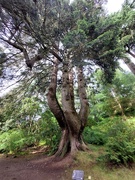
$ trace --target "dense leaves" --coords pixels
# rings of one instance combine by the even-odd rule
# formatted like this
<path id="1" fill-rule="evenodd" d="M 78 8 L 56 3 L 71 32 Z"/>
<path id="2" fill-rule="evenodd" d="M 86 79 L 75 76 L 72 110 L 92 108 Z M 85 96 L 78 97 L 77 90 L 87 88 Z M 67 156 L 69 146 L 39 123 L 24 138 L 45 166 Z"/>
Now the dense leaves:
<path id="1" fill-rule="evenodd" d="M 134 106 L 135 108 L 135 95 L 134 97 L 135 91 L 134 86 L 135 80 L 135 76 L 130 73 L 125 73 L 118 70 L 116 73 L 116 75 L 111 85 L 109 84 L 101 84 L 101 82 L 102 74 L 100 70 L 94 74 L 94 79 L 92 75 L 91 78 L 92 80 L 93 78 L 94 84 L 95 85 L 91 84 L 90 89 L 90 96 L 91 102 L 90 100 L 91 106 L 91 112 L 90 117 L 94 120 L 98 122 L 104 118 L 116 115 L 117 116 L 122 115 L 124 119 L 124 116 L 134 116 L 135 111 Z"/>
<path id="2" fill-rule="evenodd" d="M 18 1 L 10 0 L 5 3 L 5 2 L 1 0 L 0 2 L 2 7 L 1 18 L 1 38 L 2 40 L 20 51 L 20 53 L 24 55 L 25 60 L 28 67 L 32 68 L 36 61 L 37 63 L 39 60 L 41 65 L 45 63 L 47 59 L 51 61 L 51 58 L 48 59 L 48 54 L 51 54 L 58 58 L 62 63 L 67 55 L 67 49 L 70 59 L 72 59 L 74 65 L 78 65 L 83 64 L 85 58 L 91 66 L 91 62 L 93 62 L 101 67 L 104 71 L 106 75 L 106 78 L 109 82 L 113 76 L 117 63 L 116 62 L 119 55 L 119 50 L 118 46 L 117 48 L 120 25 L 120 20 L 115 17 L 107 17 L 104 12 L 102 5 L 103 5 L 104 1 L 97 2 L 95 1 L 75 1 L 69 5 L 68 1 L 52 1 L 52 2 L 40 0 L 35 4 L 32 0 L 26 1 Z M 41 63 L 40 59 L 44 59 L 44 63 Z M 57 46 L 60 42 L 62 46 Z M 34 52 L 31 54 L 28 52 L 30 51 Z"/>
<path id="3" fill-rule="evenodd" d="M 106 157 L 105 155 L 107 161 L 113 164 L 120 164 L 129 165 L 134 162 L 135 162 L 135 138 L 134 140 L 135 130 L 134 132 L 135 127 L 133 123 L 132 125 L 132 122 L 128 123 L 127 121 L 127 123 L 120 121 L 118 121 L 110 128 L 108 136 L 109 137 L 106 145 L 107 149 L 106 150 L 107 152 Z"/>

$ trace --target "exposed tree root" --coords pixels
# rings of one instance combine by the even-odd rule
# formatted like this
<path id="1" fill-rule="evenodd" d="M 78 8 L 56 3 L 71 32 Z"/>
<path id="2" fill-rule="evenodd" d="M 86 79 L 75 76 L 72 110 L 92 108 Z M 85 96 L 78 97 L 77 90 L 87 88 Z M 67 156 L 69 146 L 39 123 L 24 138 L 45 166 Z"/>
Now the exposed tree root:
<path id="1" fill-rule="evenodd" d="M 70 137 L 68 131 L 63 131 L 62 136 L 57 152 L 55 153 L 55 157 L 58 157 L 63 158 L 67 156 L 65 155 L 71 155 L 69 156 L 74 157 L 78 151 L 88 151 L 89 149 L 87 145 L 82 141 L 82 138 L 81 141 L 78 140 L 79 138 L 74 137 L 70 135 Z"/>

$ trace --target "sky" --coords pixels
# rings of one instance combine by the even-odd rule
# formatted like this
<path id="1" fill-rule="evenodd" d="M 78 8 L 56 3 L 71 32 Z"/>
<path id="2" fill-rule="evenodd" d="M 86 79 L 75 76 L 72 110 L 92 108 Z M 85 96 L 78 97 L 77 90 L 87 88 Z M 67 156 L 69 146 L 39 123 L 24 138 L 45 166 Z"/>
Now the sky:
<path id="1" fill-rule="evenodd" d="M 112 13 L 120 10 L 121 8 L 121 6 L 124 2 L 124 0 L 108 0 L 108 2 L 106 6 L 107 9 L 109 13 Z"/>
<path id="2" fill-rule="evenodd" d="M 124 0 L 108 0 L 108 2 L 106 6 L 107 9 L 109 13 L 112 13 L 120 10 L 121 8 L 122 3 L 123 5 Z M 70 0 L 70 2 L 71 2 L 75 0 Z"/>

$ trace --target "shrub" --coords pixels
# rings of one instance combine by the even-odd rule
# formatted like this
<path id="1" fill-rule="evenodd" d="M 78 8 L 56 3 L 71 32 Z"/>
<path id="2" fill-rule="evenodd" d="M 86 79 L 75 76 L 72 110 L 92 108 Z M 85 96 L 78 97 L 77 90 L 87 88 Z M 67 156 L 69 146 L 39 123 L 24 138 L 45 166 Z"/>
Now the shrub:
<path id="1" fill-rule="evenodd" d="M 61 132 L 60 134 L 60 129 L 56 121 L 56 120 L 50 112 L 51 111 L 48 111 L 43 114 L 41 119 L 37 121 L 30 121 L 32 122 L 30 126 L 29 123 L 28 125 L 29 121 L 23 121 L 23 122 L 20 127 L 20 129 L 15 129 L 9 130 L 0 134 L 0 152 L 3 153 L 15 153 L 13 154 L 19 153 L 27 147 L 32 146 L 39 145 L 41 141 L 46 142 L 44 143 L 47 147 L 48 145 L 48 150 L 49 154 L 53 154 L 57 149 L 60 138 Z"/>
<path id="2" fill-rule="evenodd" d="M 5 133 L 0 134 L 0 153 L 7 152 L 8 151 L 7 148 L 7 143 L 9 135 L 7 132 L 3 132 Z"/>
<path id="3" fill-rule="evenodd" d="M 127 122 L 119 121 L 116 123 L 109 129 L 108 134 L 108 139 L 106 145 L 106 152 L 107 154 L 105 156 L 106 161 L 112 164 L 117 164 L 115 165 L 123 164 L 127 166 L 128 165 L 134 162 L 135 162 L 135 130 L 133 125 Z"/>
<path id="4" fill-rule="evenodd" d="M 44 140 L 47 143 L 44 143 L 48 146 L 49 150 L 49 154 L 52 154 L 57 150 L 61 135 L 61 133 L 60 129 L 56 120 L 50 112 L 49 110 L 47 113 L 46 111 L 46 113 L 42 115 L 42 119 L 40 119 L 38 124 L 39 126 L 39 128 L 40 140 Z"/>
<path id="5" fill-rule="evenodd" d="M 22 151 L 22 149 L 28 146 L 34 145 L 36 143 L 37 139 L 36 137 L 32 135 L 28 135 L 24 130 L 18 129 L 12 129 L 14 130 L 10 130 L 1 134 L 0 137 L 0 152 L 3 153 L 11 153 L 16 154 Z"/>
<path id="6" fill-rule="evenodd" d="M 22 147 L 23 143 L 22 137 L 23 135 L 22 131 L 18 130 L 11 130 L 7 132 L 4 132 L 4 133 L 0 135 L 0 145 L 1 143 L 0 147 L 0 151 L 3 152 L 7 152 L 5 153 L 12 152 L 17 152 L 17 150 L 18 150 Z"/>
<path id="7" fill-rule="evenodd" d="M 84 141 L 85 141 L 90 144 L 101 145 L 105 144 L 106 140 L 105 133 L 102 132 L 97 129 L 92 129 L 88 127 L 86 127 L 83 133 Z"/>

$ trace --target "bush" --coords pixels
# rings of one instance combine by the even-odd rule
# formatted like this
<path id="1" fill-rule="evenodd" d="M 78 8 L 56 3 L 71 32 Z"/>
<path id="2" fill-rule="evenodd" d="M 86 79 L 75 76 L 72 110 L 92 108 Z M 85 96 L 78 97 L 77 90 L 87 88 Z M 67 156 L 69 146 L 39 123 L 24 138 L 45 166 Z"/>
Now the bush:
<path id="1" fill-rule="evenodd" d="M 9 135 L 6 131 L 5 133 L 0 134 L 0 153 L 7 152 L 8 151 L 7 148 L 7 143 Z"/>
<path id="2" fill-rule="evenodd" d="M 105 133 L 102 132 L 97 129 L 92 129 L 88 127 L 86 127 L 83 133 L 84 141 L 90 144 L 101 145 L 105 144 L 106 140 L 106 138 Z"/>
<path id="3" fill-rule="evenodd" d="M 85 141 L 90 144 L 100 145 L 104 145 L 107 141 L 107 134 L 108 130 L 114 123 L 114 122 L 118 121 L 119 118 L 117 117 L 115 118 L 105 118 L 98 122 L 94 122 L 96 123 L 94 125 L 93 119 L 89 119 L 88 125 L 87 126 L 84 130 L 83 135 Z M 89 122 L 93 121 L 92 122 L 92 123 Z"/>
<path id="4" fill-rule="evenodd" d="M 20 129 L 15 129 L 9 130 L 0 134 L 0 152 L 3 153 L 15 153 L 13 154 L 19 153 L 26 148 L 32 146 L 38 146 L 42 141 L 48 148 L 48 150 L 49 154 L 53 154 L 57 149 L 61 134 L 60 132 L 61 132 L 59 127 L 55 119 L 50 111 L 46 111 L 43 115 L 42 113 L 42 117 L 40 120 L 36 121 L 30 121 L 31 125 L 30 126 L 29 121 L 23 121 L 23 122 L 20 127 Z"/>
<path id="5" fill-rule="evenodd" d="M 48 118 L 46 117 L 47 113 L 39 122 L 39 127 L 40 139 L 45 141 L 45 144 L 48 146 L 49 150 L 49 154 L 52 154 L 57 150 L 61 135 L 60 131 L 61 132 L 57 122 L 56 123 L 56 119 L 52 116 L 51 118 L 50 116 L 50 114 Z"/>
<path id="6" fill-rule="evenodd" d="M 21 148 L 23 144 L 22 137 L 23 135 L 21 131 L 15 130 L 11 130 L 7 132 L 4 132 L 4 133 L 0 135 L 0 151 L 3 152 L 7 152 L 5 153 L 12 152 L 17 152 L 17 150 Z"/>
<path id="7" fill-rule="evenodd" d="M 135 132 L 134 127 L 131 123 L 127 122 L 119 121 L 116 123 L 109 129 L 108 134 L 108 139 L 106 145 L 106 152 L 107 154 L 105 156 L 106 161 L 112 164 L 117 164 L 115 165 L 123 164 L 127 166 L 128 165 L 134 162 L 135 162 Z"/>
<path id="8" fill-rule="evenodd" d="M 28 135 L 24 130 L 18 129 L 20 130 L 16 129 L 12 129 L 14 130 L 10 130 L 1 134 L 0 137 L 0 152 L 3 153 L 11 153 L 16 154 L 22 151 L 22 149 L 28 146 L 30 146 L 36 143 L 36 138 L 34 136 L 30 135 Z"/>

